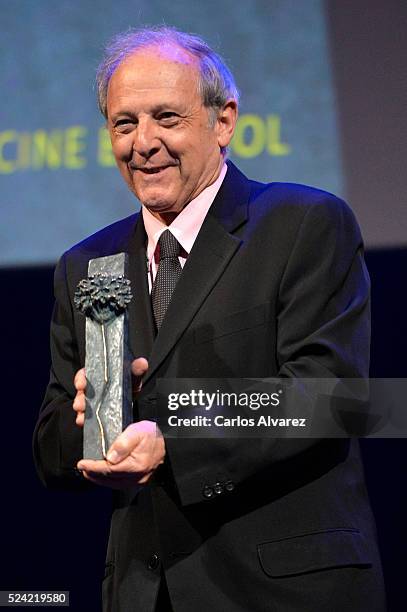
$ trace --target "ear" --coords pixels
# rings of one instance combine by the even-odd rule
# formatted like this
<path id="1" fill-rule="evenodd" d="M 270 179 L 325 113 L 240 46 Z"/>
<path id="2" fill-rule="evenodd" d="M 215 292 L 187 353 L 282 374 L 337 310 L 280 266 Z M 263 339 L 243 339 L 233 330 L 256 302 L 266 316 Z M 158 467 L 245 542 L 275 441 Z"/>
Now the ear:
<path id="1" fill-rule="evenodd" d="M 219 109 L 216 126 L 218 143 L 220 147 L 227 147 L 232 139 L 235 128 L 238 115 L 238 109 L 236 101 L 234 99 L 230 99 L 225 104 L 222 109 Z"/>

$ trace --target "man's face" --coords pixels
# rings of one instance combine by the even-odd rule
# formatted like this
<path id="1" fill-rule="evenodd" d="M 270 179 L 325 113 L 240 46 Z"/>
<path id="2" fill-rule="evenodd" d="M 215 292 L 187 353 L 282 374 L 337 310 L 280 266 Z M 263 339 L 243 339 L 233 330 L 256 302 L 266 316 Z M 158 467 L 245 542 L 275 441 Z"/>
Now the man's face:
<path id="1" fill-rule="evenodd" d="M 126 59 L 113 74 L 109 84 L 107 100 L 108 124 L 114 155 L 123 178 L 141 202 L 157 216 L 180 212 L 185 205 L 216 179 L 223 162 L 219 146 L 225 146 L 224 130 L 220 119 L 211 128 L 208 109 L 204 107 L 197 89 L 198 70 L 193 58 L 183 50 L 172 46 L 160 51 L 157 47 L 143 49 Z"/>

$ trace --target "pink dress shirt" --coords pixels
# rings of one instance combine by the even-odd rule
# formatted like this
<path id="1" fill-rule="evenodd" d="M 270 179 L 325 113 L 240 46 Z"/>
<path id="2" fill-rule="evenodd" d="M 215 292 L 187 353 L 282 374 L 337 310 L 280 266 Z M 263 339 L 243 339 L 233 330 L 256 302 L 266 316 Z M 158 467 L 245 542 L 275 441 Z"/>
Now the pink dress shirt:
<path id="1" fill-rule="evenodd" d="M 205 218 L 221 186 L 227 171 L 227 166 L 225 162 L 219 176 L 215 182 L 206 188 L 183 209 L 169 226 L 165 225 L 162 221 L 153 216 L 148 209 L 142 206 L 142 212 L 145 229 L 148 237 L 147 254 L 149 276 L 148 274 L 150 294 L 151 292 L 153 283 L 157 272 L 158 262 L 158 257 L 155 257 L 156 248 L 159 238 L 164 230 L 169 229 L 181 245 L 183 252 L 179 258 L 182 268 L 185 264 L 186 258 L 190 252 Z"/>

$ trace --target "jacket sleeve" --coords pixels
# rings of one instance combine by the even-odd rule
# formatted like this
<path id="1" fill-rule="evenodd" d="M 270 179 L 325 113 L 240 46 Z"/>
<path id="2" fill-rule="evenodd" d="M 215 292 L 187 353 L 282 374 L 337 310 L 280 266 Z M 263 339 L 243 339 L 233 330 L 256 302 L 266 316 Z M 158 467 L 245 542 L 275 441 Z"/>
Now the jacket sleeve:
<path id="1" fill-rule="evenodd" d="M 275 325 L 277 339 L 276 344 L 277 378 L 363 378 L 368 376 L 370 343 L 370 283 L 363 256 L 362 238 L 353 213 L 345 203 L 333 197 L 328 198 L 308 207 L 300 224 L 283 272 L 279 288 L 277 315 Z M 168 459 L 182 504 L 191 504 L 203 501 L 204 497 L 217 497 L 213 493 L 216 483 L 234 488 L 253 476 L 271 468 L 273 472 L 287 460 L 298 456 L 301 466 L 301 454 L 314 447 L 321 441 L 316 438 L 295 438 L 287 439 L 264 437 L 253 439 L 166 439 Z M 188 454 L 188 469 L 185 468 L 185 455 Z"/>
<path id="2" fill-rule="evenodd" d="M 75 469 L 76 464 L 82 456 L 82 430 L 76 424 L 72 404 L 75 393 L 73 382 L 75 373 L 82 365 L 79 361 L 79 357 L 73 318 L 73 311 L 67 288 L 66 254 L 59 261 L 55 271 L 54 280 L 55 303 L 51 323 L 51 352 L 52 362 L 50 378 L 33 436 L 33 448 L 34 460 L 37 472 L 44 485 L 54 488 L 69 488 L 80 489 L 89 487 L 89 483 Z"/>

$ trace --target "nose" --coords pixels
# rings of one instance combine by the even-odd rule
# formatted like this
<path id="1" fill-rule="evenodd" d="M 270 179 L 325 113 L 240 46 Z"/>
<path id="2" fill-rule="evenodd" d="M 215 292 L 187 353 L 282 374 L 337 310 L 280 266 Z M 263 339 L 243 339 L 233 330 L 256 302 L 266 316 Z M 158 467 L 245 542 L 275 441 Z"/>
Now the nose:
<path id="1" fill-rule="evenodd" d="M 139 119 L 136 129 L 134 130 L 133 145 L 133 151 L 137 154 L 146 159 L 150 158 L 153 155 L 158 152 L 161 146 L 161 142 L 158 136 L 158 127 L 153 119 L 149 117 L 143 117 Z"/>

